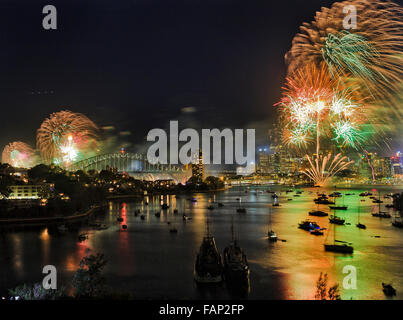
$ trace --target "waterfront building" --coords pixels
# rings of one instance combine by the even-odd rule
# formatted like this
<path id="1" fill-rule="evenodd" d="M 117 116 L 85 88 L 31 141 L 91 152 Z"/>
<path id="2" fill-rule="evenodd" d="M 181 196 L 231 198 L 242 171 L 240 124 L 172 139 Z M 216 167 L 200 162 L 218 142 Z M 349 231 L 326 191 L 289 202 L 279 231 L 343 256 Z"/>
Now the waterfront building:
<path id="1" fill-rule="evenodd" d="M 13 200 L 26 200 L 30 199 L 31 200 L 38 199 L 40 198 L 40 194 L 43 187 L 42 185 L 14 185 L 9 187 L 11 191 L 8 197 L 8 199 Z"/>

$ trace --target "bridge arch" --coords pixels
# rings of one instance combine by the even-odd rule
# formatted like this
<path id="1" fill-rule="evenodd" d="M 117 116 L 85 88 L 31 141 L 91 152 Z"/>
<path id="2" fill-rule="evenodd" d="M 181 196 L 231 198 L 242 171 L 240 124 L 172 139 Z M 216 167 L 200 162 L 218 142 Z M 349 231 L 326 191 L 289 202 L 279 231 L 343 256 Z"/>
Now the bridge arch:
<path id="1" fill-rule="evenodd" d="M 184 166 L 167 164 L 151 164 L 143 154 L 126 152 L 124 153 L 112 153 L 99 155 L 73 163 L 68 170 L 73 171 L 81 170 L 86 171 L 93 170 L 100 171 L 109 168 L 116 168 L 118 172 L 126 172 L 130 175 L 143 180 L 149 180 L 172 179 L 178 182 L 186 181 L 190 176 L 190 172 Z"/>

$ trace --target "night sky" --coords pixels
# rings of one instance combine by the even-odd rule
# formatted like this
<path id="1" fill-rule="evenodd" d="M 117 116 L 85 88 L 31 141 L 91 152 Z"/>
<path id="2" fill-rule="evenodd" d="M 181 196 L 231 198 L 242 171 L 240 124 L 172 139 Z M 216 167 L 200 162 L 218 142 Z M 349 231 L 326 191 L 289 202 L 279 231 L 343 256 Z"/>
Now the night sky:
<path id="1" fill-rule="evenodd" d="M 285 74 L 284 55 L 291 45 L 291 41 L 302 21 L 311 21 L 316 11 L 322 7 L 331 5 L 333 1 L 311 1 L 195 0 L 99 0 L 95 1 L 73 0 L 54 1 L 24 0 L 0 0 L 0 101 L 1 111 L 0 146 L 19 139 L 34 145 L 36 130 L 50 113 L 65 109 L 86 114 L 100 126 L 114 126 L 117 131 L 132 131 L 127 139 L 136 144 L 143 142 L 149 129 L 167 126 L 169 120 L 180 120 L 179 127 L 228 128 L 256 128 L 258 137 L 265 137 L 268 126 L 275 118 L 273 103 L 278 101 Z M 58 30 L 43 30 L 42 25 L 42 8 L 48 4 L 55 5 L 58 11 Z"/>

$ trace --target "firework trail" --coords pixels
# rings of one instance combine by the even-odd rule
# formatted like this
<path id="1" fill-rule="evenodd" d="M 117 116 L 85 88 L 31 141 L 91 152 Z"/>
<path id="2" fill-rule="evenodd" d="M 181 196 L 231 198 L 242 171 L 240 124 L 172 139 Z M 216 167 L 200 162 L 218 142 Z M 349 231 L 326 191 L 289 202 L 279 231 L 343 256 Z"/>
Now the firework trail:
<path id="1" fill-rule="evenodd" d="M 72 163 L 88 156 L 92 153 L 96 152 L 98 133 L 98 128 L 89 118 L 82 114 L 65 110 L 50 115 L 42 124 L 37 133 L 37 148 L 39 149 L 42 159 L 47 163 L 61 164 L 67 166 Z"/>
<path id="2" fill-rule="evenodd" d="M 300 32 L 294 37 L 291 48 L 285 56 L 289 75 L 308 63 L 313 63 L 319 66 L 322 62 L 326 63 L 330 74 L 346 81 L 356 81 L 361 87 L 361 91 L 372 96 L 374 100 L 392 107 L 393 111 L 402 117 L 403 113 L 402 106 L 396 98 L 402 83 L 403 65 L 403 56 L 401 52 L 403 45 L 403 8 L 397 4 L 389 1 L 367 0 L 353 0 L 334 3 L 330 8 L 322 8 L 315 16 L 312 22 L 303 24 L 300 28 Z M 346 15 L 342 9 L 348 5 L 354 5 L 357 10 L 357 29 L 344 30 L 343 21 Z M 389 109 L 381 115 L 386 116 L 391 113 Z"/>
<path id="3" fill-rule="evenodd" d="M 18 141 L 16 142 L 12 142 L 5 146 L 2 152 L 2 163 L 7 163 L 14 167 L 30 168 L 35 165 L 37 159 L 35 153 L 34 149 L 27 144 L 23 142 Z"/>

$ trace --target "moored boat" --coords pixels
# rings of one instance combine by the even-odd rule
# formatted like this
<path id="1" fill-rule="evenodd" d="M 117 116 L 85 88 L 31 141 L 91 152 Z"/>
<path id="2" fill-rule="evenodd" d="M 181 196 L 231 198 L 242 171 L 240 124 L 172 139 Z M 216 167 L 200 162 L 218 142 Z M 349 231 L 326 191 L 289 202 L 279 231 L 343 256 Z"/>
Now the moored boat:
<path id="1" fill-rule="evenodd" d="M 308 231 L 310 231 L 316 229 L 321 229 L 319 225 L 315 222 L 313 222 L 309 220 L 305 220 L 300 223 L 298 228 Z"/>
<path id="2" fill-rule="evenodd" d="M 346 210 L 349 208 L 346 206 L 329 206 L 330 209 L 335 210 Z"/>
<path id="3" fill-rule="evenodd" d="M 312 210 L 314 211 L 310 211 L 309 213 L 310 214 L 308 215 L 321 217 L 328 216 L 328 213 L 318 210 Z"/>
<path id="4" fill-rule="evenodd" d="M 221 255 L 217 249 L 214 237 L 209 234 L 209 231 L 207 231 L 207 235 L 203 237 L 202 243 L 200 247 L 199 253 L 197 255 L 194 267 L 194 278 L 197 283 L 218 283 L 222 281 L 222 276 L 223 268 L 222 259 Z M 207 224 L 207 230 L 209 230 L 208 223 Z"/>
<path id="5" fill-rule="evenodd" d="M 334 215 L 332 215 L 329 217 L 329 221 L 331 224 L 344 225 L 345 221 L 345 219 L 342 219 Z"/>
<path id="6" fill-rule="evenodd" d="M 338 253 L 343 253 L 347 254 L 349 253 L 353 253 L 354 249 L 351 243 L 349 243 L 345 241 L 336 240 L 336 230 L 334 222 L 332 225 L 333 233 L 333 241 L 329 243 L 324 243 L 324 247 L 325 251 L 333 252 Z M 326 235 L 329 236 L 329 235 L 330 234 Z"/>
<path id="7" fill-rule="evenodd" d="M 277 236 L 276 231 L 275 233 L 272 229 L 272 221 L 271 217 L 272 213 L 272 211 L 270 208 L 269 215 L 269 226 L 268 237 L 269 241 L 276 242 L 277 240 Z"/>
<path id="8" fill-rule="evenodd" d="M 391 284 L 387 284 L 383 283 L 382 284 L 383 291 L 386 296 L 395 296 L 396 294 L 396 288 L 395 290 Z"/>
<path id="9" fill-rule="evenodd" d="M 224 274 L 227 285 L 233 288 L 240 289 L 245 289 L 249 288 L 249 281 L 250 269 L 248 264 L 246 255 L 243 250 L 239 245 L 237 241 L 234 237 L 233 226 L 232 227 L 232 240 L 230 244 L 225 248 L 223 253 L 224 265 Z"/>
<path id="10" fill-rule="evenodd" d="M 268 231 L 268 237 L 269 241 L 276 242 L 278 239 L 276 232 L 272 231 L 274 230 L 269 230 L 271 231 Z"/>
<path id="11" fill-rule="evenodd" d="M 365 225 L 361 223 L 360 222 L 360 215 L 361 207 L 359 202 L 358 217 L 358 223 L 356 225 L 357 228 L 362 229 L 366 229 L 366 225 Z"/>
<path id="12" fill-rule="evenodd" d="M 311 229 L 310 234 L 315 235 L 323 235 L 324 234 L 323 231 L 316 229 L 313 230 L 312 231 Z"/>
<path id="13" fill-rule="evenodd" d="M 346 244 L 325 244 L 324 246 L 326 251 L 341 253 L 353 253 L 353 247 Z"/>
<path id="14" fill-rule="evenodd" d="M 377 213 L 372 213 L 373 218 L 374 217 L 385 218 L 391 218 L 391 215 L 389 213 L 383 212 L 379 212 Z"/>

